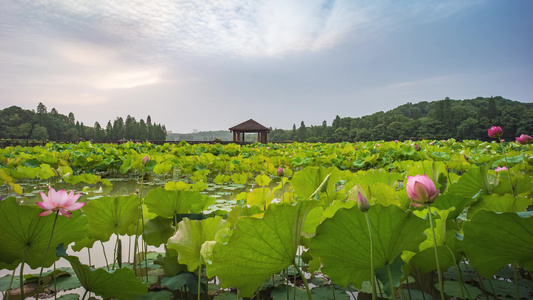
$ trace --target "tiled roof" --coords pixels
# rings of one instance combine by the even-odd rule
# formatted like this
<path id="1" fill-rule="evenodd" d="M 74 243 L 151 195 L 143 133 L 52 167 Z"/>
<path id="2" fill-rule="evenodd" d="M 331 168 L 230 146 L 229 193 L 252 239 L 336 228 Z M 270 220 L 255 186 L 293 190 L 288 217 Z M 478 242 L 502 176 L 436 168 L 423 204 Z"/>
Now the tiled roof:
<path id="1" fill-rule="evenodd" d="M 270 131 L 270 129 L 260 124 L 252 119 L 249 120 L 228 129 L 231 131 L 240 131 L 251 132 L 266 131 Z"/>

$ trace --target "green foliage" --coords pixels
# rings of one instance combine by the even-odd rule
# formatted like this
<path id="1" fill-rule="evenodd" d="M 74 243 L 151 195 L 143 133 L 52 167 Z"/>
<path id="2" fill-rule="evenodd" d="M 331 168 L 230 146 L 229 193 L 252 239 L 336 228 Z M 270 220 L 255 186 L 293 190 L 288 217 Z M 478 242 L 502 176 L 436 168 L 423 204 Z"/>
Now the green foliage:
<path id="1" fill-rule="evenodd" d="M 26 253 L 26 264 L 35 269 L 41 267 L 50 238 L 55 217 L 55 213 L 41 218 L 38 214 L 44 211 L 36 206 L 19 205 L 14 198 L 8 198 L 0 202 L 0 233 L 0 262 L 8 264 L 12 264 L 16 262 L 20 263 Z M 67 245 L 75 241 L 84 237 L 87 229 L 87 218 L 78 210 L 73 212 L 70 219 L 60 216 L 57 219 L 52 240 L 49 248 L 54 249 L 61 243 Z M 56 259 L 54 251 L 49 251 L 45 261 L 45 266 L 50 266 Z"/>
<path id="2" fill-rule="evenodd" d="M 251 297 L 258 286 L 273 274 L 278 273 L 293 263 L 296 255 L 296 251 L 300 243 L 300 236 L 303 224 L 311 203 L 307 201 L 294 204 L 273 204 L 268 207 L 263 218 L 259 219 L 251 217 L 241 217 L 235 225 L 234 231 L 227 244 L 218 243 L 214 246 L 212 256 L 212 265 L 207 266 L 207 273 L 209 277 L 218 276 L 222 287 L 234 286 L 239 289 L 241 295 L 245 297 Z"/>
<path id="3" fill-rule="evenodd" d="M 229 228 L 230 224 L 225 220 L 220 217 L 216 217 L 198 221 L 200 220 L 189 220 L 187 217 L 178 223 L 178 230 L 168 241 L 167 248 L 175 249 L 178 253 L 178 263 L 187 265 L 190 272 L 195 271 L 203 260 L 200 255 L 200 251 L 204 243 L 208 241 L 214 241 L 216 233 L 223 228 Z"/>
<path id="4" fill-rule="evenodd" d="M 111 297 L 119 299 L 131 299 L 138 295 L 145 294 L 148 289 L 147 285 L 143 284 L 139 278 L 137 278 L 132 270 L 124 268 L 114 270 L 113 272 L 109 272 L 103 269 L 92 270 L 89 266 L 81 264 L 76 256 L 66 256 L 65 259 L 69 261 L 83 287 L 87 290 L 105 298 Z"/>
<path id="5" fill-rule="evenodd" d="M 331 277 L 333 281 L 343 286 L 347 286 L 351 283 L 360 288 L 363 281 L 370 280 L 370 241 L 365 214 L 356 207 L 349 209 L 339 209 L 332 218 L 324 220 L 317 228 L 316 236 L 312 240 L 310 246 L 311 255 L 320 257 L 323 266 L 322 271 L 327 275 Z M 429 225 L 427 221 L 417 217 L 410 212 L 406 212 L 394 205 L 384 206 L 378 204 L 371 207 L 367 212 L 371 222 L 374 241 L 374 266 L 378 269 L 388 264 L 392 264 L 398 255 L 405 250 L 417 251 L 419 245 L 425 238 L 423 232 Z"/>
<path id="6" fill-rule="evenodd" d="M 166 218 L 173 218 L 176 214 L 199 213 L 210 205 L 214 203 L 214 199 L 205 195 L 201 195 L 199 191 L 168 191 L 162 188 L 157 188 L 157 189 L 150 191 L 145 198 L 144 201 L 149 211 L 156 214 L 161 217 Z"/>
<path id="7" fill-rule="evenodd" d="M 466 222 L 463 226 L 464 237 L 460 247 L 465 253 L 469 260 L 471 266 L 477 269 L 480 274 L 487 277 L 491 276 L 504 266 L 511 263 L 517 263 L 527 270 L 531 270 L 533 266 L 533 212 L 514 213 L 506 212 L 502 213 L 480 210 L 474 215 L 470 221 Z"/>
<path id="8" fill-rule="evenodd" d="M 109 197 L 104 197 L 97 199 L 91 201 L 84 206 L 83 211 L 87 215 L 88 219 L 89 228 L 87 232 L 87 236 L 101 241 L 107 241 L 112 234 L 125 235 L 123 234 L 133 235 L 135 234 L 134 229 L 131 225 L 136 223 L 138 219 L 139 198 L 134 195 L 129 196 Z"/>

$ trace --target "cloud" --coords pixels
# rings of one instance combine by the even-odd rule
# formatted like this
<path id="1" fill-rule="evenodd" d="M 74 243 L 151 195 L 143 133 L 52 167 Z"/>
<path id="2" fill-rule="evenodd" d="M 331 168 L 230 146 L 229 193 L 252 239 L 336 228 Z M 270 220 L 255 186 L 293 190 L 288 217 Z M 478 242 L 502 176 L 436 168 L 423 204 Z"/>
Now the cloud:
<path id="1" fill-rule="evenodd" d="M 263 1 L 241 0 L 207 1 L 81 1 L 39 0 L 28 3 L 18 11 L 21 15 L 34 18 L 26 21 L 53 27 L 57 30 L 66 31 L 98 40 L 104 43 L 112 40 L 140 47 L 144 47 L 144 51 L 186 53 L 198 55 L 269 56 L 301 51 L 313 51 L 331 47 L 339 42 L 355 25 L 369 20 L 357 11 L 350 0 L 311 0 L 287 1 L 279 0 Z"/>

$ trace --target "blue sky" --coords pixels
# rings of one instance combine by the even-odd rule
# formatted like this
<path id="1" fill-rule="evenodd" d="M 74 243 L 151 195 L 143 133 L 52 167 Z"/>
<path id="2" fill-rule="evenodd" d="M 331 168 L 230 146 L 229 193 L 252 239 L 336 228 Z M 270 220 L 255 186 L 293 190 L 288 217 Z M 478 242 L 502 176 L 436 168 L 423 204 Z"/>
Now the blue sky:
<path id="1" fill-rule="evenodd" d="M 4 0 L 0 12 L 0 108 L 16 105 L 26 109 L 35 109 L 40 101 L 63 114 L 73 112 L 77 120 L 91 126 L 97 121 L 104 127 L 109 120 L 130 115 L 138 120 L 150 115 L 154 122 L 161 123 L 174 132 L 223 130 L 251 118 L 268 127 L 290 129 L 293 124 L 320 125 L 324 119 L 330 124 L 336 115 L 356 117 L 392 109 L 407 102 L 434 101 L 446 98 L 465 99 L 493 95 L 524 102 L 533 102 L 533 1 L 450 0 L 446 1 L 409 0 L 402 1 L 282 0 L 259 1 L 248 0 L 201 1 L 155 0 L 116 1 L 102 0 Z"/>

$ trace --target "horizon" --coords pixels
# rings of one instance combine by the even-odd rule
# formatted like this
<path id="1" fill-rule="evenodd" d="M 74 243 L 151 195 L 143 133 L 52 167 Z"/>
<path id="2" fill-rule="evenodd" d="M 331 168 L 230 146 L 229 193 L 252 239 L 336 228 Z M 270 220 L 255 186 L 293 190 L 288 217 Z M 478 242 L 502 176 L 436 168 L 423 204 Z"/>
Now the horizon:
<path id="1" fill-rule="evenodd" d="M 64 115 L 74 113 L 76 120 L 90 126 L 130 115 L 138 120 L 150 117 L 174 133 L 221 130 L 251 119 L 272 128 L 292 128 L 293 123 L 303 121 L 307 126 L 320 124 L 324 119 L 330 124 L 335 117 L 358 117 L 392 109 L 406 103 L 430 102 L 445 99 L 471 99 L 496 95 L 526 103 L 533 102 L 533 58 L 530 54 L 533 44 L 531 37 L 533 22 L 529 15 L 533 8 L 533 1 L 500 2 L 481 0 L 448 0 L 433 4 L 421 0 L 370 2 L 341 0 L 307 1 L 261 1 L 250 3 L 240 0 L 211 3 L 191 1 L 119 2 L 93 1 L 89 4 L 54 0 L 19 1 L 8 0 L 0 12 L 0 96 L 0 107 L 16 105 L 24 109 L 35 109 L 40 102 Z"/>

